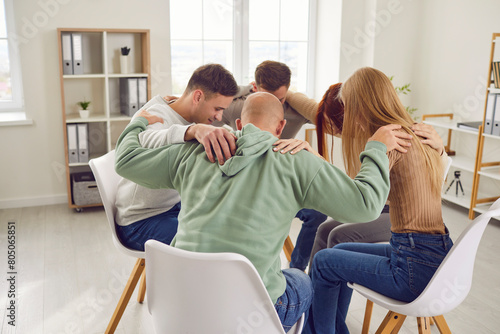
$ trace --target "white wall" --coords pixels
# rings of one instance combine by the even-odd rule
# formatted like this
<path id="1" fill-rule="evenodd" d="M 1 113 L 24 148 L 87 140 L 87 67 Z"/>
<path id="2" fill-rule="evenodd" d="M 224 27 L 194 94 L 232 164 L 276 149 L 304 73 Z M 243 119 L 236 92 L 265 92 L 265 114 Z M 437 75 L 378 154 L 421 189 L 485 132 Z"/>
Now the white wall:
<path id="1" fill-rule="evenodd" d="M 0 154 L 2 158 L 0 166 L 0 208 L 24 205 L 37 205 L 58 202 L 66 202 L 66 183 L 64 167 L 63 130 L 61 111 L 57 38 L 56 28 L 61 27 L 88 28 L 130 28 L 151 29 L 151 45 L 152 81 L 153 94 L 166 93 L 170 91 L 170 61 L 168 7 L 168 1 L 103 0 L 88 0 L 84 1 L 70 0 L 13 0 L 23 76 L 25 103 L 27 116 L 34 121 L 34 125 L 5 127 L 0 127 Z"/>
<path id="2" fill-rule="evenodd" d="M 418 108 L 421 113 L 455 112 L 463 119 L 480 119 L 484 105 L 484 83 L 488 68 L 491 33 L 500 31 L 500 0 L 418 0 L 337 0 L 317 0 L 318 22 L 316 48 L 315 98 L 319 100 L 329 85 L 345 79 L 360 66 L 373 66 L 395 77 L 395 84 L 411 83 L 412 93 L 403 103 Z M 168 2 L 156 0 L 141 1 L 127 0 L 15 0 L 14 5 L 18 34 L 27 37 L 27 42 L 20 45 L 27 114 L 35 121 L 33 126 L 0 127 L 0 155 L 3 159 L 0 168 L 0 208 L 23 203 L 27 205 L 66 201 L 66 189 L 63 166 L 64 160 L 56 32 L 56 27 L 151 28 L 151 53 L 153 94 L 169 92 L 170 86 Z M 342 52 L 335 51 L 334 45 L 341 38 Z M 341 31 L 334 22 L 341 12 Z"/>

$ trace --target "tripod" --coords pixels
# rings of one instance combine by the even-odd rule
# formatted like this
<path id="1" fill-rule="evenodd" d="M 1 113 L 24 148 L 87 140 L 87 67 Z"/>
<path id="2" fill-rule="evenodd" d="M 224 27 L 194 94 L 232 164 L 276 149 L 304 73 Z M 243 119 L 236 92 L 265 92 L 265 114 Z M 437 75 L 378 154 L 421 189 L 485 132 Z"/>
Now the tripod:
<path id="1" fill-rule="evenodd" d="M 465 195 L 463 189 L 460 179 L 460 176 L 461 172 L 459 171 L 455 171 L 454 174 L 455 178 L 453 179 L 448 187 L 445 192 L 445 194 L 446 194 L 456 180 L 456 196 L 458 196 L 458 189 L 459 185 L 462 192 L 463 195 Z"/>

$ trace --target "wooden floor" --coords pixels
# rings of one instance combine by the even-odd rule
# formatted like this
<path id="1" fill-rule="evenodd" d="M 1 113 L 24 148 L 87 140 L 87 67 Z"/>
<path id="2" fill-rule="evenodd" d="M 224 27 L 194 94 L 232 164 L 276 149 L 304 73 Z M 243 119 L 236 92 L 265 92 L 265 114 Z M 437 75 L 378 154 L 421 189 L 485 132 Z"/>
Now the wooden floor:
<path id="1" fill-rule="evenodd" d="M 0 210 L 0 268 L 3 274 L 0 284 L 0 333 L 53 334 L 73 333 L 90 334 L 103 333 L 131 271 L 135 260 L 119 253 L 113 245 L 103 209 L 89 209 L 79 214 L 63 205 L 49 206 Z M 467 299 L 456 309 L 445 316 L 453 333 L 462 334 L 500 333 L 500 233 L 500 222 L 494 219 L 487 228 L 478 251 L 473 286 Z M 146 303 L 138 304 L 136 300 L 136 290 L 115 333 L 139 334 L 153 333 Z M 466 210 L 452 205 L 443 205 L 445 221 L 454 239 L 459 235 L 468 222 Z M 351 333 L 360 333 L 365 300 L 355 293 L 350 307 L 348 323 Z M 15 222 L 16 256 L 13 270 L 8 268 L 7 249 L 7 232 L 8 222 Z M 373 334 L 385 314 L 384 310 L 375 305 L 371 329 Z M 417 333 L 416 319 L 408 318 L 400 333 Z M 11 287 L 8 280 L 11 271 L 16 272 L 15 299 L 7 295 Z M 15 327 L 9 325 L 11 311 L 7 309 L 11 300 L 15 300 Z M 294 241 L 300 228 L 300 221 L 294 221 L 291 234 Z M 438 333 L 437 328 L 432 328 L 432 333 Z"/>

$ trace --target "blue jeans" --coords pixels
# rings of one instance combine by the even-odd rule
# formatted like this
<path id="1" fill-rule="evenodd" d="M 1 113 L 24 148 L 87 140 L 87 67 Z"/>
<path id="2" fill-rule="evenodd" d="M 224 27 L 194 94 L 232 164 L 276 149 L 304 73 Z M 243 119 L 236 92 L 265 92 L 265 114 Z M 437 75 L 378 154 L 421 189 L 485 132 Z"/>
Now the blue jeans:
<path id="1" fill-rule="evenodd" d="M 178 217 L 181 207 L 180 201 L 169 210 L 163 213 L 138 221 L 126 226 L 116 225 L 118 237 L 125 246 L 135 250 L 144 251 L 144 245 L 147 240 L 152 239 L 157 240 L 166 244 L 170 244 L 177 231 L 178 223 Z"/>
<path id="2" fill-rule="evenodd" d="M 301 209 L 296 215 L 303 223 L 297 239 L 296 244 L 292 253 L 291 256 L 290 268 L 295 268 L 304 271 L 309 261 L 317 230 L 320 224 L 326 220 L 327 216 L 315 210 L 309 209 Z"/>
<path id="3" fill-rule="evenodd" d="M 309 334 L 338 333 L 349 333 L 345 321 L 353 290 L 347 287 L 347 282 L 355 282 L 389 297 L 406 302 L 411 302 L 421 293 L 428 283 L 453 244 L 448 234 L 438 235 L 411 233 L 392 233 L 390 244 L 345 243 L 337 245 L 333 248 L 322 250 L 315 255 L 310 273 L 313 285 L 314 293 L 313 301 L 303 333 Z"/>
<path id="4" fill-rule="evenodd" d="M 288 332 L 293 325 L 299 320 L 303 313 L 308 312 L 313 298 L 313 292 L 311 280 L 307 274 L 297 269 L 284 269 L 282 272 L 286 279 L 286 289 L 283 295 L 278 298 L 275 304 L 275 309 L 279 317 L 285 332 Z"/>

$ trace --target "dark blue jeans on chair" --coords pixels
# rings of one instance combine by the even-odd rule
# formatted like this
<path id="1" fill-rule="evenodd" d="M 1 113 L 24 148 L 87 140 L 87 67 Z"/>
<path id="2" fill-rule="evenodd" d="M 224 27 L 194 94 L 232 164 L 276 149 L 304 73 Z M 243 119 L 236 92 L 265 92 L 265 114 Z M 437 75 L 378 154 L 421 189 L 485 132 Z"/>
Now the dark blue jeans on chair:
<path id="1" fill-rule="evenodd" d="M 152 239 L 162 242 L 169 245 L 176 234 L 178 225 L 178 217 L 181 207 L 180 201 L 169 210 L 163 213 L 138 221 L 126 226 L 116 225 L 118 237 L 125 246 L 135 250 L 144 251 L 144 245 L 147 240 Z"/>
<path id="2" fill-rule="evenodd" d="M 353 290 L 347 286 L 347 282 L 357 283 L 391 298 L 407 302 L 413 301 L 425 288 L 453 244 L 448 234 L 392 233 L 390 244 L 350 243 L 337 244 L 334 248 L 321 250 L 315 255 L 310 271 L 314 292 L 313 301 L 303 333 L 308 334 L 318 334 L 331 333 L 342 334 L 349 333 L 345 321 Z"/>
<path id="3" fill-rule="evenodd" d="M 296 218 L 298 218 L 303 222 L 301 229 L 297 238 L 295 246 L 291 256 L 290 268 L 296 268 L 304 272 L 309 261 L 317 230 L 320 224 L 326 220 L 327 216 L 315 210 L 309 209 L 302 209 L 296 214 Z"/>

